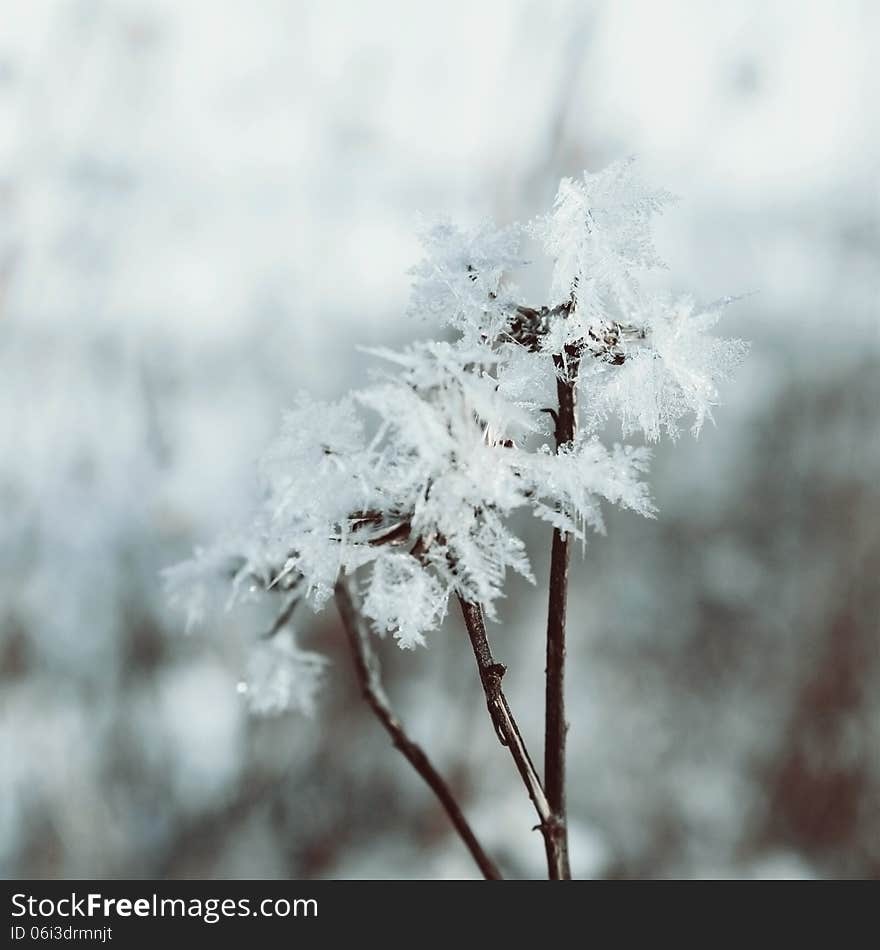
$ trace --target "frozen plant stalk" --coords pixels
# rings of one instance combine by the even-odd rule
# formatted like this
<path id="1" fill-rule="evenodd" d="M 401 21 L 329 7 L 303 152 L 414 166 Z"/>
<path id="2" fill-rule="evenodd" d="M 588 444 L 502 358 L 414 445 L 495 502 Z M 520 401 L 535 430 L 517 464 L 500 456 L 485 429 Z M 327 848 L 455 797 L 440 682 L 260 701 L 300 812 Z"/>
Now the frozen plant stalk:
<path id="1" fill-rule="evenodd" d="M 251 526 L 165 574 L 168 587 L 195 620 L 212 598 L 211 587 L 220 573 L 231 579 L 230 602 L 255 589 L 284 599 L 272 636 L 288 629 L 295 606 L 302 601 L 319 610 L 335 592 L 346 598 L 341 612 L 353 644 L 353 599 L 347 595 L 353 577 L 362 594 L 361 614 L 379 635 L 391 634 L 404 649 L 420 646 L 445 617 L 452 595 L 461 605 L 494 728 L 512 756 L 538 815 L 552 879 L 569 877 L 565 805 L 565 611 L 570 545 L 603 528 L 601 501 L 649 516 L 655 514 L 644 478 L 650 454 L 646 447 L 603 443 L 598 436 L 611 416 L 619 418 L 624 436 L 640 432 L 646 442 L 678 437 L 685 419 L 695 435 L 718 402 L 718 387 L 746 354 L 746 344 L 709 334 L 730 299 L 705 307 L 644 292 L 637 281 L 639 271 L 660 265 L 651 240 L 651 222 L 671 197 L 640 184 L 629 160 L 577 180 L 563 179 L 552 212 L 528 225 L 499 229 L 487 222 L 470 233 L 443 221 L 424 230 L 425 259 L 413 270 L 412 313 L 444 322 L 456 332 L 453 342 L 421 342 L 401 351 L 372 351 L 384 365 L 370 385 L 328 405 L 305 398 L 284 417 L 282 432 L 261 463 L 262 501 Z M 510 529 L 509 516 L 521 507 L 551 525 L 553 534 L 548 619 L 544 777 L 538 776 L 500 685 L 505 668 L 492 656 L 483 619 L 495 620 L 509 569 L 533 580 L 525 543 Z M 276 688 L 270 702 L 252 698 L 257 708 L 278 709 L 280 695 L 294 706 L 309 708 L 320 663 L 285 640 L 283 691 L 259 661 L 251 661 Z M 547 300 L 537 307 L 524 304 L 510 278 L 524 264 L 519 245 L 524 233 L 535 238 L 555 263 Z M 475 850 L 445 801 L 444 805 L 487 877 L 495 876 L 491 862 Z M 365 682 L 363 656 L 354 663 L 369 702 L 377 681 Z M 408 741 L 389 709 L 401 734 L 388 729 L 403 752 Z M 436 780 L 408 756 L 441 799 Z"/>

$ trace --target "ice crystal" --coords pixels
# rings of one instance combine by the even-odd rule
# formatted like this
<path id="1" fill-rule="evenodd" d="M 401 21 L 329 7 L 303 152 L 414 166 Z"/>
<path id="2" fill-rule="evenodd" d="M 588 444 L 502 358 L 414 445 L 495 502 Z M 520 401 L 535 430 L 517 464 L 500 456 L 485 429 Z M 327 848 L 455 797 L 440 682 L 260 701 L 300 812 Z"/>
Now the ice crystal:
<path id="1" fill-rule="evenodd" d="M 401 351 L 369 350 L 380 361 L 370 384 L 333 404 L 316 403 L 305 397 L 284 417 L 281 432 L 261 463 L 262 501 L 252 527 L 237 545 L 227 541 L 166 574 L 169 591 L 188 609 L 188 626 L 204 614 L 214 595 L 210 574 L 222 574 L 231 584 L 232 602 L 247 593 L 282 591 L 289 605 L 302 599 L 319 610 L 331 595 L 340 574 L 358 574 L 363 591 L 363 611 L 378 634 L 392 634 L 403 648 L 418 645 L 443 621 L 451 595 L 481 603 L 492 618 L 509 570 L 533 578 L 524 541 L 511 528 L 510 515 L 520 508 L 585 542 L 588 530 L 604 532 L 602 502 L 652 517 L 654 511 L 644 479 L 650 455 L 644 447 L 601 444 L 601 429 L 611 416 L 619 418 L 624 436 L 640 431 L 647 441 L 678 436 L 685 418 L 696 435 L 719 401 L 719 386 L 746 354 L 745 344 L 711 335 L 726 302 L 701 308 L 690 299 L 646 295 L 638 285 L 638 271 L 660 265 L 651 238 L 651 219 L 671 198 L 638 182 L 630 160 L 561 184 L 552 212 L 529 226 L 555 264 L 547 305 L 533 309 L 515 300 L 509 275 L 521 265 L 518 228 L 498 229 L 487 222 L 468 232 L 445 221 L 424 229 L 425 259 L 413 269 L 412 313 L 441 319 L 458 332 L 451 342 L 422 341 Z M 310 707 L 319 671 L 316 659 L 298 649 L 287 624 L 252 656 L 246 693 L 252 706 L 263 711 Z M 556 445 L 554 427 L 558 386 L 577 387 L 581 430 L 572 442 Z"/>
<path id="2" fill-rule="evenodd" d="M 588 364 L 581 376 L 581 387 L 588 416 L 594 425 L 613 415 L 619 416 L 624 437 L 640 430 L 648 441 L 657 441 L 664 430 L 673 440 L 680 435 L 682 419 L 691 418 L 690 429 L 696 436 L 720 399 L 719 384 L 728 378 L 746 355 L 749 346 L 741 340 L 719 338 L 708 332 L 718 323 L 727 300 L 700 309 L 688 296 L 672 301 L 662 296 L 649 299 L 633 316 L 635 331 L 630 342 L 622 341 L 626 360 L 616 368 L 600 362 Z"/>
<path id="3" fill-rule="evenodd" d="M 483 331 L 499 328 L 504 319 L 504 306 L 508 298 L 502 291 L 502 279 L 506 272 L 519 268 L 525 263 L 519 252 L 520 228 L 497 229 L 492 222 L 485 221 L 470 232 L 460 228 L 446 219 L 423 225 L 420 237 L 427 256 L 410 271 L 413 281 L 409 314 L 431 318 L 452 325 L 468 336 L 476 329 Z"/>
<path id="4" fill-rule="evenodd" d="M 316 696 L 327 665 L 327 660 L 319 654 L 301 650 L 297 645 L 291 631 L 285 629 L 268 640 L 259 640 L 250 648 L 245 679 L 239 685 L 239 691 L 244 697 L 252 714 L 263 716 L 277 715 L 290 710 L 310 715 L 314 712 Z"/>
<path id="5" fill-rule="evenodd" d="M 554 262 L 550 293 L 550 303 L 560 303 L 574 297 L 574 324 L 581 330 L 611 314 L 626 314 L 638 300 L 637 272 L 641 270 L 663 266 L 653 244 L 651 231 L 652 217 L 674 198 L 669 193 L 647 187 L 634 175 L 634 161 L 630 159 L 613 163 L 597 174 L 584 173 L 580 180 L 562 179 L 551 214 L 532 222 L 530 230 Z"/>

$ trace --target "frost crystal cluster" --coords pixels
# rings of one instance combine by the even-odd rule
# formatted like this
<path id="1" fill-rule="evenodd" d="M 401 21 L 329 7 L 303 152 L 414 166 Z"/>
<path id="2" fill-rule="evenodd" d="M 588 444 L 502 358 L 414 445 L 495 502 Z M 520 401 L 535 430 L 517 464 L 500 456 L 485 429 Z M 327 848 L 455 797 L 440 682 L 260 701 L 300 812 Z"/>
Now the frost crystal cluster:
<path id="1" fill-rule="evenodd" d="M 392 633 L 402 647 L 416 647 L 443 620 L 451 595 L 480 604 L 492 618 L 509 569 L 532 578 L 524 542 L 511 530 L 509 516 L 520 508 L 583 541 L 587 530 L 603 531 L 602 500 L 650 516 L 654 511 L 643 478 L 650 455 L 645 447 L 605 445 L 598 438 L 609 418 L 618 417 L 624 436 L 640 432 L 647 442 L 679 435 L 684 420 L 696 434 L 718 401 L 718 385 L 745 355 L 745 344 L 709 335 L 727 301 L 707 307 L 646 293 L 638 284 L 639 271 L 661 265 L 651 241 L 651 222 L 671 197 L 640 184 L 629 160 L 577 180 L 563 179 L 552 212 L 528 225 L 499 229 L 487 223 L 468 233 L 445 221 L 424 229 L 425 259 L 413 269 L 412 313 L 445 322 L 455 335 L 451 342 L 421 342 L 400 352 L 372 351 L 380 365 L 371 385 L 328 405 L 304 399 L 284 417 L 282 432 L 261 463 L 262 503 L 251 530 L 168 571 L 165 581 L 195 622 L 215 595 L 210 588 L 218 574 L 231 580 L 231 601 L 253 592 L 279 590 L 290 606 L 302 600 L 319 610 L 331 595 L 339 575 L 359 573 L 364 612 L 378 634 Z M 283 670 L 274 675 L 265 658 L 250 661 L 271 694 L 255 708 L 309 707 L 321 663 L 284 640 Z M 510 278 L 525 263 L 520 247 L 523 236 L 534 237 L 555 264 L 548 298 L 539 306 L 525 306 Z M 576 391 L 579 426 L 573 440 L 559 440 L 555 425 L 559 385 Z"/>

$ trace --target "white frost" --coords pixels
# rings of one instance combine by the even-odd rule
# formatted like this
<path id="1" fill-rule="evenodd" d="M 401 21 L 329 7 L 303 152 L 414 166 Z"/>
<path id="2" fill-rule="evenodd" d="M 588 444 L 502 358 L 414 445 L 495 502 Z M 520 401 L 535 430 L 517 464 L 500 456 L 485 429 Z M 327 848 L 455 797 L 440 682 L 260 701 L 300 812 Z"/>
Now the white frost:
<path id="1" fill-rule="evenodd" d="M 618 417 L 625 436 L 637 431 L 653 442 L 664 432 L 675 439 L 686 416 L 695 435 L 719 402 L 719 387 L 745 355 L 745 343 L 711 336 L 724 305 L 700 308 L 689 298 L 674 300 L 644 294 L 637 281 L 638 271 L 660 265 L 651 239 L 651 221 L 671 197 L 638 182 L 630 160 L 561 184 L 552 213 L 529 226 L 555 264 L 547 305 L 534 309 L 517 304 L 508 277 L 521 264 L 518 227 L 499 229 L 487 222 L 468 232 L 445 221 L 424 229 L 425 259 L 413 269 L 412 313 L 439 317 L 457 333 L 454 340 L 417 343 L 401 351 L 373 350 L 381 362 L 370 385 L 332 404 L 316 403 L 305 397 L 285 416 L 281 433 L 261 462 L 263 500 L 251 530 L 242 534 L 236 566 L 230 571 L 228 542 L 167 573 L 168 586 L 186 606 L 190 623 L 200 618 L 214 595 L 205 575 L 225 564 L 235 600 L 252 587 L 270 593 L 277 588 L 320 609 L 331 595 L 340 573 L 362 572 L 363 610 L 379 634 L 392 634 L 405 649 L 421 644 L 443 620 L 452 594 L 481 603 L 492 618 L 509 570 L 533 579 L 525 544 L 511 529 L 509 516 L 520 508 L 585 542 L 587 529 L 604 532 L 603 503 L 654 516 L 645 476 L 651 453 L 639 446 L 603 446 L 598 434 L 609 417 Z M 288 629 L 253 648 L 245 694 L 254 710 L 311 709 L 322 668 L 319 658 L 299 650 Z M 555 448 L 553 422 L 559 378 L 579 387 L 580 431 L 573 443 Z"/>

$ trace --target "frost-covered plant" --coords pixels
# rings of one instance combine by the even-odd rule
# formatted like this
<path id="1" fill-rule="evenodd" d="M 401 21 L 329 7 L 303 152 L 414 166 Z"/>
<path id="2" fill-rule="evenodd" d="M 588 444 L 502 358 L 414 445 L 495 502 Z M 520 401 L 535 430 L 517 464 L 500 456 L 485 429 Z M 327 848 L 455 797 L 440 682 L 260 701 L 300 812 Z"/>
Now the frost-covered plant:
<path id="1" fill-rule="evenodd" d="M 577 180 L 563 179 L 552 212 L 524 227 L 497 228 L 486 222 L 470 233 L 444 221 L 424 229 L 425 258 L 413 271 L 412 313 L 442 321 L 453 330 L 453 341 L 420 342 L 400 352 L 373 350 L 381 365 L 370 385 L 328 405 L 305 398 L 284 418 L 281 434 L 261 463 L 262 502 L 250 528 L 168 571 L 165 580 L 193 623 L 203 615 L 219 577 L 229 583 L 226 603 L 276 590 L 285 600 L 278 621 L 250 663 L 253 681 L 242 686 L 256 710 L 311 707 L 321 660 L 297 648 L 288 629 L 294 606 L 302 601 L 320 610 L 335 591 L 371 706 L 401 746 L 381 688 L 363 617 L 379 635 L 391 634 L 404 649 L 421 645 L 445 617 L 452 597 L 460 601 L 495 729 L 512 754 L 540 818 L 551 878 L 569 877 L 565 820 L 565 720 L 563 691 L 567 568 L 571 543 L 603 528 L 602 501 L 652 517 L 654 511 L 644 479 L 650 453 L 646 447 L 602 443 L 599 436 L 610 417 L 618 417 L 624 437 L 640 432 L 647 442 L 678 437 L 685 420 L 696 435 L 718 402 L 718 385 L 744 357 L 746 344 L 709 335 L 729 299 L 706 307 L 645 292 L 637 281 L 640 270 L 661 265 L 651 239 L 651 219 L 672 199 L 639 183 L 628 160 Z M 523 508 L 553 527 L 547 647 L 547 719 L 543 781 L 532 764 L 500 686 L 504 668 L 491 656 L 482 615 L 496 620 L 508 570 L 533 579 L 525 544 L 510 527 L 510 515 Z M 555 264 L 547 302 L 537 308 L 523 304 L 510 278 L 525 262 L 519 247 L 524 234 L 535 238 Z M 402 749 L 437 792 L 463 837 L 451 804 L 413 755 Z M 488 877 L 496 870 L 474 840 L 467 842 Z M 344 579 L 357 576 L 362 604 Z"/>

